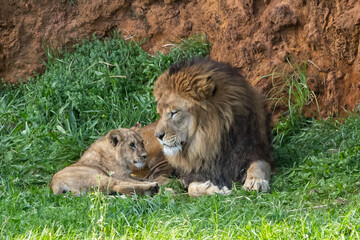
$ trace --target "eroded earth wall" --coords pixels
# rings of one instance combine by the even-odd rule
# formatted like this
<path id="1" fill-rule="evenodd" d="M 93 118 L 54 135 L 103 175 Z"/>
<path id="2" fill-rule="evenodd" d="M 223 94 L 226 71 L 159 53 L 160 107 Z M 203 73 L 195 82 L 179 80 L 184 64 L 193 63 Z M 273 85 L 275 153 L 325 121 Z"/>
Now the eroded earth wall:
<path id="1" fill-rule="evenodd" d="M 15 81 L 19 78 L 25 78 L 35 71 L 40 72 L 44 70 L 40 60 L 45 58 L 44 47 L 70 47 L 81 39 L 90 36 L 94 33 L 99 36 L 107 36 L 116 29 L 129 39 L 147 39 L 144 49 L 151 52 L 167 50 L 168 40 L 176 41 L 196 33 L 205 33 L 213 46 L 211 53 L 212 58 L 230 63 L 236 67 L 264 94 L 271 89 L 271 78 L 259 78 L 264 75 L 283 69 L 287 64 L 287 57 L 296 62 L 308 61 L 308 85 L 316 94 L 323 115 L 336 114 L 346 109 L 351 111 L 360 104 L 360 58 L 359 54 L 360 22 L 360 1 L 352 0 L 324 1 L 318 0 L 244 0 L 240 1 L 228 0 L 203 0 L 183 1 L 165 0 L 161 1 L 149 0 L 122 1 L 118 0 L 78 0 L 74 5 L 72 0 L 0 0 L 0 77 L 8 81 Z"/>

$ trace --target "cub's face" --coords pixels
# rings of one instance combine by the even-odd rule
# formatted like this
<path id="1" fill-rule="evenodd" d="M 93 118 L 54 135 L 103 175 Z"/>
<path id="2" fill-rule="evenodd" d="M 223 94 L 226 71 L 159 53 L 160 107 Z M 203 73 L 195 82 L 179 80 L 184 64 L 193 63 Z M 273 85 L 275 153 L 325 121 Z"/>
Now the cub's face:
<path id="1" fill-rule="evenodd" d="M 129 137 L 126 141 L 122 143 L 120 151 L 122 156 L 124 157 L 127 162 L 129 169 L 133 170 L 137 170 L 143 168 L 145 165 L 146 161 L 147 153 L 145 149 L 143 141 L 140 136 Z"/>
<path id="2" fill-rule="evenodd" d="M 157 105 L 157 110 L 160 115 L 155 134 L 159 141 L 163 146 L 163 150 L 165 155 L 172 156 L 179 154 L 183 150 L 183 146 L 187 143 L 193 134 L 194 130 L 194 125 L 195 121 L 190 112 L 191 103 L 186 100 L 175 94 L 171 94 L 167 99 L 162 98 Z"/>
<path id="3" fill-rule="evenodd" d="M 115 149 L 116 160 L 126 167 L 127 169 L 132 170 L 136 170 L 140 169 L 144 167 L 146 162 L 147 153 L 144 146 L 143 140 L 139 134 L 133 130 L 129 129 L 119 129 L 113 130 L 109 133 L 109 139 L 111 143 Z"/>

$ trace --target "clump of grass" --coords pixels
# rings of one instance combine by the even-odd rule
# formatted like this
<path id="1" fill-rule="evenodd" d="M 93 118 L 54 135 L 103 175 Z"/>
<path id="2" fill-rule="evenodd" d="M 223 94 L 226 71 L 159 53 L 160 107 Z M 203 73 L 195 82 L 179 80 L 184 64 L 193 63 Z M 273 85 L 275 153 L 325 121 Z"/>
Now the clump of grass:
<path id="1" fill-rule="evenodd" d="M 307 83 L 307 72 L 308 62 L 306 61 L 299 65 L 295 65 L 288 60 L 288 66 L 283 69 L 281 73 L 275 71 L 271 74 L 265 76 L 267 77 L 271 77 L 273 87 L 271 89 L 267 94 L 269 100 L 274 102 L 274 109 L 275 111 L 278 105 L 284 105 L 287 107 L 287 111 L 282 114 L 288 117 L 290 121 L 298 116 L 304 115 L 305 107 L 309 105 L 314 102 L 316 104 L 318 117 L 320 115 L 320 111 L 316 96 L 314 92 L 310 89 Z M 313 62 L 309 61 L 313 66 L 317 67 Z"/>
<path id="2" fill-rule="evenodd" d="M 100 190 L 100 178 L 99 180 L 99 185 L 98 187 L 94 189 L 94 191 L 89 194 L 89 198 L 91 203 L 89 212 L 89 216 L 91 220 L 91 227 L 88 229 L 93 238 L 103 238 L 105 233 L 107 224 L 105 220 L 108 208 L 108 200 Z"/>
<path id="3" fill-rule="evenodd" d="M 314 116 L 320 117 L 320 111 L 316 95 L 309 87 L 307 81 L 307 73 L 308 63 L 317 68 L 319 68 L 311 61 L 306 61 L 298 65 L 294 64 L 287 58 L 288 64 L 280 72 L 275 69 L 273 73 L 264 76 L 259 79 L 266 78 L 271 78 L 272 83 L 272 87 L 267 94 L 267 99 L 273 106 L 273 112 L 283 111 L 280 114 L 280 121 L 278 121 L 274 130 L 275 142 L 281 143 L 285 137 L 295 131 L 300 129 L 307 120 L 304 116 L 305 111 L 313 111 L 308 107 L 312 104 L 315 104 L 317 111 L 313 112 Z"/>

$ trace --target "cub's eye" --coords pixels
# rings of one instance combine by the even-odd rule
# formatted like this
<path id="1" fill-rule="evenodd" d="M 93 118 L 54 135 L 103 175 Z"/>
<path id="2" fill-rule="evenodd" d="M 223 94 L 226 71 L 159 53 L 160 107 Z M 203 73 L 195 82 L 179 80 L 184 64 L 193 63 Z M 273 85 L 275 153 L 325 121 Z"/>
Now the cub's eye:
<path id="1" fill-rule="evenodd" d="M 173 117 L 177 112 L 178 114 L 178 110 L 174 110 L 172 111 L 171 112 L 171 117 Z"/>
<path id="2" fill-rule="evenodd" d="M 136 149 L 136 146 L 134 142 L 133 142 L 129 144 L 129 147 L 133 149 Z"/>

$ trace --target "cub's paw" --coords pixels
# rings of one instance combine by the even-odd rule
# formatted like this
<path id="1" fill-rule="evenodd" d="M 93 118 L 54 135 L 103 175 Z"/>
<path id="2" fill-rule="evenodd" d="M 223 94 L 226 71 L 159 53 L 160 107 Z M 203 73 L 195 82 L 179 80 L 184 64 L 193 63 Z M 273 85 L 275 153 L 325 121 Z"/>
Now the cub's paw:
<path id="1" fill-rule="evenodd" d="M 192 197 L 197 197 L 205 195 L 212 195 L 216 193 L 223 195 L 229 195 L 231 191 L 226 187 L 221 188 L 223 189 L 218 189 L 220 188 L 209 181 L 205 182 L 193 182 L 189 185 L 188 190 L 189 195 Z"/>
<path id="2" fill-rule="evenodd" d="M 171 196 L 175 196 L 176 195 L 174 190 L 171 188 L 167 188 L 165 187 L 164 191 L 164 195 L 166 192 L 169 192 Z"/>
<path id="3" fill-rule="evenodd" d="M 147 184 L 148 186 L 147 188 L 149 189 L 145 190 L 145 195 L 152 196 L 158 193 L 159 193 L 159 191 L 160 187 L 159 187 L 158 183 L 154 182 L 150 182 L 152 183 Z"/>
<path id="4" fill-rule="evenodd" d="M 219 194 L 224 195 L 229 195 L 231 193 L 231 189 L 230 191 L 225 185 L 220 191 Z"/>
<path id="5" fill-rule="evenodd" d="M 256 177 L 252 178 L 247 178 L 244 184 L 244 189 L 245 189 L 249 191 L 255 190 L 261 192 L 268 192 L 270 189 L 269 185 L 269 181 L 259 178 L 255 178 Z"/>

